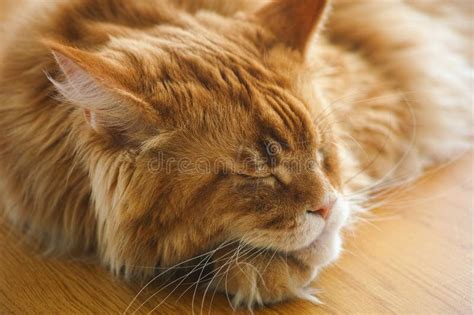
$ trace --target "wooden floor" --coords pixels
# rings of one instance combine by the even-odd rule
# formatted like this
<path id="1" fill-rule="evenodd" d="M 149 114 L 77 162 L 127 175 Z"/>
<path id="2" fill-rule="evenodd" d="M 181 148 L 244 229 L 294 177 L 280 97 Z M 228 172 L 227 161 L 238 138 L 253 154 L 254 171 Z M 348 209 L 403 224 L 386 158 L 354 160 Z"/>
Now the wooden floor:
<path id="1" fill-rule="evenodd" d="M 256 312 L 256 314 L 388 314 L 392 313 L 441 314 L 473 314 L 473 155 L 471 154 L 447 166 L 431 171 L 416 184 L 397 194 L 389 207 L 374 211 L 374 218 L 368 222 L 361 222 L 354 232 L 346 233 L 346 250 L 339 262 L 325 271 L 315 284 L 315 288 L 322 288 L 320 296 L 325 305 L 317 306 L 301 301 L 293 301 Z M 88 263 L 42 258 L 30 250 L 27 246 L 19 244 L 14 234 L 8 233 L 4 222 L 0 227 L 0 313 L 123 313 L 140 290 L 140 286 L 128 284 L 113 279 L 101 268 Z M 212 302 L 209 293 L 202 308 L 202 294 L 198 293 L 193 303 L 193 289 L 180 297 L 183 290 L 170 295 L 171 290 L 161 292 L 152 298 L 147 299 L 157 290 L 155 286 L 139 295 L 128 310 L 134 311 L 142 304 L 137 313 L 149 313 L 167 297 L 165 302 L 153 311 L 158 314 L 223 314 L 232 312 L 224 296 L 216 296 Z"/>

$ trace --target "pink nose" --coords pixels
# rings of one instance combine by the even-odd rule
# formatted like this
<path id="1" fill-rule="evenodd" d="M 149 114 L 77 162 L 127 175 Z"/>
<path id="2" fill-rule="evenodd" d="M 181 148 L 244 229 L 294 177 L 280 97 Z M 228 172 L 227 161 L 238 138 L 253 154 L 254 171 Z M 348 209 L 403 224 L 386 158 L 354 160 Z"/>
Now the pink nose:
<path id="1" fill-rule="evenodd" d="M 325 203 L 325 204 L 313 207 L 309 210 L 306 211 L 313 214 L 315 214 L 320 215 L 325 221 L 329 216 L 337 200 L 336 198 L 333 198 L 329 200 L 331 201 Z"/>

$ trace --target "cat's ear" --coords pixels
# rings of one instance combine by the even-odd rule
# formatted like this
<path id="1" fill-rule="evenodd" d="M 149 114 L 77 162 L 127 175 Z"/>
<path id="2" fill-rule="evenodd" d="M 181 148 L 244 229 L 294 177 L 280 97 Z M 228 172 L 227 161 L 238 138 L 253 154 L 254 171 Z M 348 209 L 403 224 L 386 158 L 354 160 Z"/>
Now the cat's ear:
<path id="1" fill-rule="evenodd" d="M 69 102 L 83 110 L 85 120 L 97 133 L 108 133 L 117 136 L 143 129 L 154 115 L 151 111 L 151 106 L 131 92 L 127 87 L 127 72 L 122 65 L 114 63 L 99 55 L 56 43 L 47 42 L 63 76 L 49 78 L 60 94 Z"/>
<path id="2" fill-rule="evenodd" d="M 285 44 L 293 49 L 300 51 L 304 54 L 311 40 L 323 25 L 328 9 L 330 0 L 274 0 L 262 8 L 256 13 L 255 17 L 262 26 L 268 29 L 280 39 Z"/>

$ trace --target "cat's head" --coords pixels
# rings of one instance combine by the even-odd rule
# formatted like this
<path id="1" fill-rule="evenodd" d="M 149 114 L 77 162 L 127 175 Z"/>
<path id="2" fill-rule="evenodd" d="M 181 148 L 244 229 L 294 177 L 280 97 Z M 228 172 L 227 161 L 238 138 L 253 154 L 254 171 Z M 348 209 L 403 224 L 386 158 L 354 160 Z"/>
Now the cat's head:
<path id="1" fill-rule="evenodd" d="M 133 270 L 135 266 L 171 265 L 211 249 L 224 241 L 239 240 L 255 247 L 288 252 L 306 247 L 321 239 L 319 264 L 324 265 L 336 256 L 340 248 L 339 231 L 349 211 L 341 195 L 339 153 L 329 123 L 315 114 L 322 109 L 321 101 L 314 95 L 305 62 L 309 46 L 325 15 L 326 1 L 287 1 L 275 1 L 251 16 L 240 15 L 226 18 L 205 11 L 192 16 L 180 12 L 167 22 L 148 29 L 126 28 L 118 31 L 93 51 L 63 43 L 49 42 L 60 70 L 52 79 L 60 93 L 72 105 L 77 138 L 72 139 L 91 179 L 92 197 L 98 220 L 99 246 L 102 253 L 113 267 Z"/>

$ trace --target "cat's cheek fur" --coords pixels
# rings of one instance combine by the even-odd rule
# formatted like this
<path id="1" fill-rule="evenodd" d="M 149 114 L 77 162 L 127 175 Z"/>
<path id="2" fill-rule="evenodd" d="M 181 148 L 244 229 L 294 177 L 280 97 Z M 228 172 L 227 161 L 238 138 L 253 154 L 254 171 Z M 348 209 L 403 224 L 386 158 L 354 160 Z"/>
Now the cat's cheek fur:
<path id="1" fill-rule="evenodd" d="M 308 216 L 295 219 L 296 223 L 296 227 L 290 230 L 282 229 L 261 229 L 253 227 L 250 227 L 247 221 L 245 228 L 234 234 L 244 235 L 245 239 L 248 244 L 257 248 L 270 248 L 279 251 L 292 251 L 301 249 L 308 246 L 323 233 L 326 224 L 322 218 L 316 216 L 308 215 Z"/>

